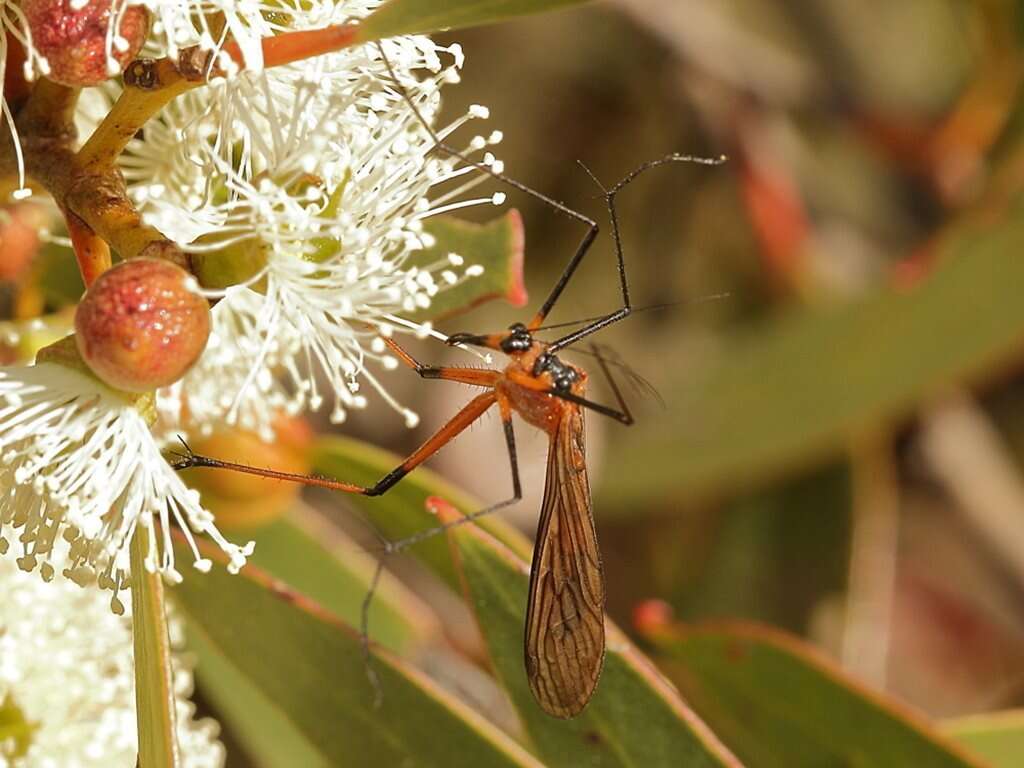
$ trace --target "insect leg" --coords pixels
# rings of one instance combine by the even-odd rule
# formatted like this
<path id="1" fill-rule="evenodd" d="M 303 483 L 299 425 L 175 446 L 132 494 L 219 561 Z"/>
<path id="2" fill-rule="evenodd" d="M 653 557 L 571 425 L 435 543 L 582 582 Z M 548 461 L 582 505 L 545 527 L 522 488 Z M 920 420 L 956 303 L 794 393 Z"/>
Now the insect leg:
<path id="1" fill-rule="evenodd" d="M 550 293 L 529 325 L 530 329 L 539 327 L 558 299 L 599 233 L 598 224 L 589 217 L 518 181 L 494 170 L 482 163 L 473 160 L 454 148 L 444 143 L 425 119 L 403 85 L 399 82 L 396 74 L 381 44 L 376 44 L 395 87 L 411 109 L 435 144 L 435 148 L 454 158 L 537 200 L 558 212 L 586 225 L 587 230 L 577 247 L 575 254 L 569 262 Z"/>
<path id="2" fill-rule="evenodd" d="M 172 469 L 205 468 L 223 469 L 262 477 L 300 483 L 305 485 L 370 496 L 377 496 L 383 494 L 407 474 L 439 450 L 474 422 L 494 404 L 496 396 L 492 390 L 477 396 L 399 465 L 372 486 L 362 486 L 312 475 L 282 472 L 204 456 L 195 453 L 182 441 L 185 452 L 174 454 L 177 460 L 171 464 Z"/>
<path id="3" fill-rule="evenodd" d="M 440 534 L 451 528 L 468 523 L 512 505 L 521 500 L 522 496 L 522 491 L 512 419 L 511 407 L 505 398 L 500 395 L 498 401 L 500 407 L 505 440 L 508 452 L 513 488 L 513 497 L 468 514 L 457 520 L 419 532 L 409 537 L 390 544 L 389 551 L 401 551 L 415 544 Z"/>
<path id="4" fill-rule="evenodd" d="M 384 342 L 399 359 L 402 363 L 413 369 L 421 378 L 447 380 L 477 386 L 492 387 L 500 377 L 500 372 L 487 369 L 457 367 L 431 366 L 421 363 L 417 360 L 396 342 L 389 338 L 383 338 Z"/>
<path id="5" fill-rule="evenodd" d="M 505 398 L 499 396 L 499 403 L 512 476 L 513 494 L 512 498 L 465 516 L 451 523 L 422 531 L 404 539 L 394 542 L 384 542 L 370 585 L 361 605 L 361 639 L 367 675 L 375 691 L 375 704 L 379 706 L 382 696 L 378 676 L 372 666 L 369 648 L 369 611 L 382 573 L 385 557 L 403 550 L 415 544 L 439 534 L 456 525 L 460 525 L 518 502 L 522 497 L 522 492 L 510 406 Z"/>
<path id="6" fill-rule="evenodd" d="M 609 214 L 616 256 L 622 302 L 622 307 L 567 335 L 551 343 L 548 348 L 551 353 L 570 345 L 591 334 L 623 319 L 631 313 L 632 309 L 625 266 L 624 253 L 618 216 L 615 204 L 617 194 L 626 186 L 647 170 L 673 162 L 685 162 L 709 165 L 718 165 L 725 161 L 725 157 L 713 158 L 705 158 L 688 155 L 672 154 L 665 157 L 647 162 L 635 169 L 611 188 L 606 188 L 585 165 L 583 167 L 603 191 Z"/>
<path id="7" fill-rule="evenodd" d="M 618 405 L 619 410 L 594 402 L 568 392 L 551 391 L 550 394 L 615 419 L 628 426 L 634 424 L 634 418 L 622 393 L 609 368 L 605 359 L 597 350 L 596 345 L 591 345 L 592 352 L 597 360 L 600 367 L 612 390 Z"/>

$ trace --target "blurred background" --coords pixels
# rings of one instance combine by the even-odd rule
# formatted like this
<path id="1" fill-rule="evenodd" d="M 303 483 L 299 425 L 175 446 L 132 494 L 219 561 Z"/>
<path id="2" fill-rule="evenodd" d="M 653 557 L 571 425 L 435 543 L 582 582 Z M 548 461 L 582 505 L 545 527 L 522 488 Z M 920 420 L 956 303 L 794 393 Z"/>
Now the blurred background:
<path id="1" fill-rule="evenodd" d="M 621 195 L 619 209 L 634 304 L 676 304 L 636 315 L 598 337 L 661 395 L 623 384 L 638 419 L 632 429 L 589 415 L 590 468 L 612 617 L 625 629 L 669 610 L 682 621 L 732 617 L 767 622 L 811 639 L 855 675 L 935 715 L 949 716 L 1024 703 L 1024 487 L 1020 472 L 1024 437 L 1024 316 L 1021 312 L 1021 224 L 1014 205 L 1021 188 L 1021 7 L 1019 3 L 912 0 L 905 2 L 620 0 L 449 36 L 466 48 L 464 82 L 445 91 L 452 117 L 478 102 L 492 109 L 487 127 L 505 131 L 498 153 L 512 176 L 607 223 L 598 190 L 577 160 L 610 185 L 642 162 L 674 151 L 730 158 L 724 167 L 670 166 L 645 175 Z M 499 330 L 537 306 L 578 243 L 581 227 L 520 194 L 509 197 L 526 219 L 527 310 L 494 303 L 438 325 L 445 332 Z M 358 435 L 398 451 L 408 451 L 471 396 L 467 388 L 394 375 L 388 386 L 423 417 L 413 433 L 375 408 L 352 420 Z M 499 425 L 493 416 L 444 450 L 431 466 L 487 503 L 507 497 L 511 484 Z M 598 315 L 620 304 L 608 227 L 550 319 L 557 322 Z M 546 437 L 520 423 L 518 435 L 527 498 L 506 515 L 532 537 L 544 481 Z M 596 398 L 613 401 L 592 358 L 567 353 L 565 357 L 590 370 Z M 424 341 L 415 348 L 425 362 L 473 361 Z"/>
<path id="2" fill-rule="evenodd" d="M 1008 0 L 787 0 L 605 0 L 563 12 L 450 35 L 467 53 L 463 82 L 444 90 L 451 119 L 479 102 L 492 110 L 483 132 L 504 131 L 498 152 L 509 175 L 607 224 L 600 191 L 577 160 L 609 186 L 642 162 L 674 152 L 729 157 L 724 166 L 672 165 L 646 174 L 619 196 L 619 215 L 634 306 L 669 305 L 636 314 L 598 336 L 638 420 L 632 428 L 589 414 L 589 464 L 612 619 L 629 632 L 667 620 L 748 619 L 775 625 L 810 640 L 859 679 L 940 718 L 1024 705 L 1024 220 L 1019 202 L 1024 183 L 1024 103 L 1021 99 L 1024 5 Z M 498 330 L 527 317 L 542 300 L 583 235 L 580 225 L 518 193 L 509 196 L 525 219 L 527 308 L 492 303 L 437 325 L 444 332 Z M 422 380 L 404 369 L 385 376 L 387 389 L 422 416 L 415 431 L 382 405 L 353 415 L 343 433 L 401 453 L 415 447 L 472 395 L 466 387 Z M 493 415 L 445 449 L 429 466 L 486 504 L 508 497 L 511 484 L 500 427 Z M 67 285 L 56 266 L 74 269 L 65 251 L 28 266 L 14 259 L 14 240 L 38 229 L 31 207 L 11 210 L 0 268 L 0 313 L 28 318 L 55 306 L 58 293 L 14 290 L 32 268 L 56 286 Z M 398 563 L 394 573 L 432 609 L 412 617 L 481 666 L 485 655 L 470 614 L 450 590 L 413 563 Z M 549 320 L 589 318 L 620 306 L 613 251 L 607 227 Z M 423 652 L 419 662 L 500 721 L 513 718 L 490 679 L 453 654 Z M 504 516 L 532 537 L 544 482 L 546 437 L 521 423 L 516 429 L 526 498 Z M 372 543 L 342 497 L 309 495 L 331 522 Z M 424 362 L 474 364 L 474 359 L 429 339 L 409 345 Z M 594 399 L 613 402 L 592 356 L 566 352 L 565 358 L 590 370 Z M 465 214 L 483 221 L 496 213 L 481 206 Z M 66 303 L 81 290 L 63 288 Z"/>

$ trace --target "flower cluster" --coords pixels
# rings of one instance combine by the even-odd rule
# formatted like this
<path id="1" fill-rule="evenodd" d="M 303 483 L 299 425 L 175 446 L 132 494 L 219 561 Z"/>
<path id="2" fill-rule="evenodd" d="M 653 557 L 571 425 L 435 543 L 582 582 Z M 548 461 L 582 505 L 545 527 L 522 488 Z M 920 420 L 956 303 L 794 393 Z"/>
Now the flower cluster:
<path id="1" fill-rule="evenodd" d="M 461 184 L 457 180 L 474 169 L 429 156 L 434 141 L 400 94 L 393 87 L 376 47 L 369 46 L 218 83 L 215 109 L 192 100 L 166 113 L 146 139 L 128 146 L 131 190 L 148 221 L 187 245 L 203 283 L 212 286 L 229 283 L 214 311 L 214 335 L 231 345 L 212 344 L 207 358 L 171 392 L 189 414 L 202 414 L 201 426 L 223 419 L 262 432 L 268 428 L 262 404 L 270 398 L 291 408 L 318 408 L 323 401 L 317 373 L 333 395 L 331 418 L 337 422 L 367 401 L 359 392 L 362 379 L 414 424 L 415 415 L 393 402 L 366 363 L 395 367 L 376 338 L 402 323 L 394 317 L 428 307 L 435 293 L 479 273 L 475 264 L 457 275 L 450 260 L 406 269 L 410 256 L 432 243 L 421 222 L 437 213 L 494 199 L 461 199 L 479 175 Z M 421 115 L 435 116 L 440 85 L 457 77 L 461 51 L 438 49 L 423 39 L 388 41 L 387 57 L 403 71 L 437 70 L 416 85 Z M 269 371 L 283 367 L 291 380 L 292 401 L 284 403 L 276 391 Z M 157 150 L 183 136 L 188 152 L 162 153 Z M 219 396 L 211 399 L 205 390 L 216 370 Z M 440 132 L 445 135 L 481 112 L 475 110 Z M 428 198 L 431 188 L 448 185 L 445 194 Z M 447 54 L 452 62 L 444 68 L 438 53 Z"/>
<path id="2" fill-rule="evenodd" d="M 0 741 L 0 767 L 9 768 L 56 766 L 63 768 L 127 768 L 136 765 L 137 737 L 131 627 L 131 617 L 112 615 L 99 591 L 81 589 L 69 582 L 46 583 L 19 570 L 9 558 L 0 558 L 0 718 L 6 738 Z M 226 750 L 217 739 L 219 727 L 212 719 L 194 719 L 191 669 L 181 655 L 174 656 L 177 734 L 182 768 L 218 768 L 224 764 Z M 170 627 L 172 647 L 182 646 L 182 628 L 171 616 Z"/>
<path id="3" fill-rule="evenodd" d="M 178 580 L 170 536 L 171 523 L 183 531 L 200 569 L 210 566 L 191 543 L 194 532 L 211 538 L 226 552 L 233 569 L 242 566 L 250 546 L 228 543 L 197 499 L 174 474 L 160 450 L 193 431 L 202 434 L 227 423 L 270 438 L 275 415 L 328 406 L 334 422 L 378 396 L 414 426 L 417 415 L 395 401 L 382 385 L 381 372 L 398 367 L 382 339 L 397 331 L 433 333 L 431 327 L 404 318 L 429 306 L 438 293 L 480 274 L 482 268 L 453 253 L 428 264 L 415 256 L 434 242 L 422 224 L 427 218 L 468 205 L 501 203 L 501 196 L 466 197 L 482 177 L 476 169 L 435 150 L 435 136 L 448 137 L 467 121 L 487 116 L 481 107 L 435 130 L 442 85 L 457 81 L 463 58 L 458 46 L 441 47 L 424 37 L 396 38 L 274 68 L 261 68 L 259 39 L 268 35 L 357 20 L 379 5 L 379 0 L 280 0 L 270 3 L 217 0 L 144 0 L 153 25 L 146 52 L 168 56 L 190 44 L 218 51 L 231 39 L 243 53 L 245 72 L 220 57 L 227 76 L 172 101 L 125 150 L 119 161 L 131 197 L 147 222 L 189 253 L 202 295 L 213 301 L 206 349 L 185 377 L 145 397 L 121 393 L 122 384 L 85 359 L 107 384 L 63 361 L 0 370 L 0 549 L 13 549 L 22 567 L 120 590 L 127 575 L 129 540 L 139 530 L 150 539 L 148 566 Z M 108 110 L 118 90 L 110 83 L 85 93 L 76 119 L 84 139 Z M 500 171 L 488 148 L 502 137 L 474 137 L 463 150 Z M 126 2 L 108 5 L 111 30 L 125 17 Z M 116 303 L 95 302 L 98 325 L 107 323 Z M 67 542 L 67 562 L 58 561 L 58 542 Z M 134 296 L 135 306 L 145 306 L 148 298 Z M 110 32 L 114 52 L 123 47 Z"/>
<path id="4" fill-rule="evenodd" d="M 502 203 L 502 197 L 467 194 L 482 178 L 478 165 L 502 169 L 489 150 L 501 133 L 474 137 L 455 155 L 438 151 L 437 142 L 487 112 L 479 106 L 447 125 L 438 125 L 441 87 L 459 80 L 462 50 L 407 36 L 275 67 L 264 66 L 262 41 L 269 36 L 358 21 L 381 3 L 377 0 L 0 0 L 5 34 L 0 35 L 0 62 L 19 63 L 10 39 L 24 47 L 23 73 L 84 90 L 74 119 L 83 141 L 102 123 L 120 92 L 109 79 L 139 53 L 173 57 L 190 45 L 211 52 L 215 80 L 172 100 L 117 159 L 131 200 L 147 226 L 137 228 L 175 259 L 135 258 L 110 268 L 109 259 L 84 277 L 91 283 L 75 314 L 72 339 L 67 316 L 26 324 L 0 323 L 0 350 L 7 364 L 40 339 L 35 364 L 0 367 L 0 725 L 0 767 L 134 765 L 137 752 L 128 587 L 131 542 L 144 536 L 145 568 L 173 583 L 182 579 L 174 549 L 190 552 L 193 566 L 202 572 L 214 566 L 196 540 L 205 537 L 222 550 L 231 572 L 242 568 L 254 545 L 228 541 L 196 491 L 189 489 L 168 461 L 170 446 L 191 432 L 206 434 L 224 425 L 248 429 L 269 440 L 282 415 L 327 407 L 335 423 L 375 398 L 389 404 L 412 427 L 418 416 L 387 394 L 382 373 L 398 366 L 385 340 L 397 332 L 440 335 L 408 317 L 429 309 L 439 293 L 479 276 L 483 268 L 454 253 L 424 256 L 435 244 L 425 220 L 470 205 Z M 178 738 L 183 766 L 215 768 L 225 761 L 215 723 L 193 719 L 190 672 L 176 660 Z M 68 213 L 69 236 L 83 264 L 95 241 L 89 228 Z M 3 114 L 20 153 L 14 118 L 5 97 Z"/>

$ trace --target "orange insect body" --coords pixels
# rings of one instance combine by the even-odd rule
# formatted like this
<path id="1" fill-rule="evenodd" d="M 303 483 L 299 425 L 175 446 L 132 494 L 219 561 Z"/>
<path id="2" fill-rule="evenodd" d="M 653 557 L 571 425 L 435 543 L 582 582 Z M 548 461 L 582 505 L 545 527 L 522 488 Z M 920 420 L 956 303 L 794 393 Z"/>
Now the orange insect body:
<path id="1" fill-rule="evenodd" d="M 494 386 L 500 403 L 503 397 L 526 422 L 550 435 L 554 435 L 565 416 L 566 410 L 579 407 L 549 394 L 554 382 L 549 371 L 534 376 L 533 370 L 538 358 L 543 352 L 542 345 L 534 343 L 529 351 L 515 354 L 504 370 L 503 375 Z M 585 397 L 587 373 L 574 366 L 565 366 L 572 370 L 576 378 L 569 391 L 578 396 Z"/>
<path id="2" fill-rule="evenodd" d="M 573 717 L 584 708 L 594 692 L 601 672 L 604 654 L 604 582 L 593 517 L 590 488 L 586 470 L 584 413 L 580 405 L 552 394 L 557 391 L 585 398 L 587 373 L 550 355 L 544 346 L 532 340 L 527 330 L 513 327 L 511 333 L 487 337 L 488 345 L 505 352 L 511 359 L 504 371 L 496 375 L 492 387 L 505 421 L 513 409 L 530 425 L 546 431 L 550 439 L 547 475 L 531 570 L 525 632 L 525 663 L 531 691 L 544 710 L 557 717 Z M 519 348 L 508 340 L 521 336 Z"/>

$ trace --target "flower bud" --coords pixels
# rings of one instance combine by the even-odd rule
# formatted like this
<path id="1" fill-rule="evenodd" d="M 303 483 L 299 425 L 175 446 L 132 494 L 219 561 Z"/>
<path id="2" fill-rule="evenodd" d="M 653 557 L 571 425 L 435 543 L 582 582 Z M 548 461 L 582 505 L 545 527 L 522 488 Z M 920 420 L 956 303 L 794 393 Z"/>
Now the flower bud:
<path id="1" fill-rule="evenodd" d="M 96 85 L 121 72 L 137 55 L 146 39 L 149 28 L 149 13 L 142 5 L 118 5 L 119 11 L 111 18 L 112 0 L 22 0 L 21 7 L 27 21 L 33 47 L 47 61 L 49 72 L 44 72 L 53 81 L 75 87 Z M 116 34 L 110 28 L 114 21 L 119 25 Z"/>
<path id="2" fill-rule="evenodd" d="M 219 528 L 225 530 L 262 526 L 276 520 L 292 506 L 302 489 L 300 484 L 226 471 L 203 469 L 183 471 L 182 475 L 186 483 L 200 492 L 203 506 L 214 514 Z M 306 422 L 298 418 L 278 417 L 275 422 L 275 440 L 270 443 L 263 441 L 254 433 L 239 429 L 217 431 L 212 435 L 191 441 L 190 446 L 196 453 L 296 474 L 307 474 L 310 470 L 308 455 L 313 433 Z"/>
<path id="3" fill-rule="evenodd" d="M 196 361 L 204 350 L 210 330 L 210 315 L 208 302 L 194 291 L 194 280 L 182 269 L 168 262 L 152 259 L 134 259 L 122 263 L 102 274 L 89 289 L 76 311 L 75 323 L 77 344 L 82 357 L 95 374 L 112 388 L 133 392 L 150 391 L 170 384 L 181 378 Z"/>
<path id="4" fill-rule="evenodd" d="M 16 281 L 23 277 L 39 249 L 40 241 L 40 229 L 49 224 L 50 216 L 46 209 L 37 203 L 24 202 L 0 208 L 0 254 L 0 281 Z"/>
<path id="5" fill-rule="evenodd" d="M 267 247 L 257 238 L 248 238 L 221 247 L 215 250 L 197 250 L 191 254 L 191 262 L 193 270 L 200 284 L 207 289 L 218 290 L 249 281 L 267 266 Z M 220 236 L 215 234 L 201 237 L 196 241 L 201 244 L 216 243 Z M 263 281 L 257 281 L 251 288 L 258 291 L 263 290 Z"/>
<path id="6" fill-rule="evenodd" d="M 671 605 L 660 599 L 646 599 L 636 604 L 633 609 L 632 618 L 633 627 L 641 634 L 651 634 L 663 630 L 671 624 L 674 614 Z"/>

